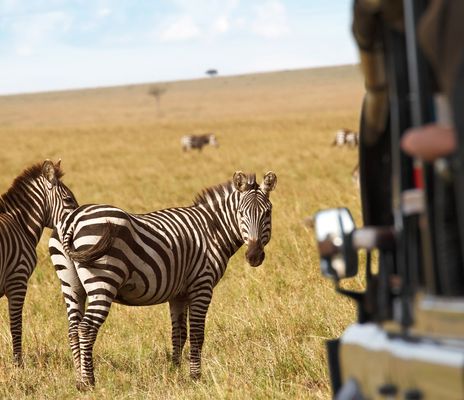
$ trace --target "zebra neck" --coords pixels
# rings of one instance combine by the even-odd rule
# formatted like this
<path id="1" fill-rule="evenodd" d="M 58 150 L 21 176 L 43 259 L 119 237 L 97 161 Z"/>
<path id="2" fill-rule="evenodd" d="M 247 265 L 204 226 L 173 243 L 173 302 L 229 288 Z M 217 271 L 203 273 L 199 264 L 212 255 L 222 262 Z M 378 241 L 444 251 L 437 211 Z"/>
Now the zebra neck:
<path id="1" fill-rule="evenodd" d="M 244 243 L 241 236 L 237 216 L 237 203 L 238 193 L 234 192 L 223 199 L 214 203 L 204 204 L 202 206 L 209 216 L 208 229 L 213 241 L 221 248 L 221 252 L 228 260 Z"/>
<path id="2" fill-rule="evenodd" d="M 44 201 L 45 195 L 42 193 L 38 194 L 43 190 L 38 186 L 29 181 L 28 185 L 24 184 L 12 191 L 5 193 L 0 200 L 0 212 L 4 212 L 10 214 L 20 226 L 24 232 L 25 235 L 35 247 L 39 241 L 43 231 L 45 218 L 44 213 L 45 206 Z"/>

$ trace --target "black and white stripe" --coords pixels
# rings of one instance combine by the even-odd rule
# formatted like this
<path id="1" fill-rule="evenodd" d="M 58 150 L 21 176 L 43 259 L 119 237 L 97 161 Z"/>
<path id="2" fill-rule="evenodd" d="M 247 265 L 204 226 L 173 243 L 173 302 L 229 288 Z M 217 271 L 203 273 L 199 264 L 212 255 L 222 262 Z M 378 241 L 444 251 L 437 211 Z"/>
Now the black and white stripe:
<path id="1" fill-rule="evenodd" d="M 212 133 L 209 133 L 201 135 L 186 135 L 181 138 L 181 148 L 185 151 L 192 149 L 198 149 L 200 152 L 205 145 L 210 145 L 215 147 L 219 146 L 216 136 Z"/>
<path id="2" fill-rule="evenodd" d="M 341 129 L 336 132 L 333 142 L 332 141 L 332 146 L 341 147 L 345 146 L 352 147 L 357 147 L 359 143 L 359 134 L 349 129 Z"/>
<path id="3" fill-rule="evenodd" d="M 60 169 L 60 162 L 54 164 L 48 160 L 41 164 L 35 165 L 25 170 L 21 175 L 17 177 L 8 191 L 1 196 L 0 201 L 0 296 L 6 295 L 8 301 L 14 360 L 18 364 L 22 364 L 22 311 L 26 293 L 28 281 L 36 265 L 37 258 L 36 247 L 42 234 L 44 227 L 52 228 L 68 213 L 77 207 L 77 203 L 72 193 L 60 180 L 62 173 Z"/>
<path id="4" fill-rule="evenodd" d="M 172 324 L 173 361 L 176 366 L 180 363 L 182 350 L 187 338 L 187 315 L 189 320 L 190 352 L 190 373 L 193 378 L 199 378 L 201 373 L 201 353 L 204 337 L 205 318 L 211 300 L 213 289 L 225 272 L 229 259 L 243 244 L 247 244 L 246 259 L 251 266 L 258 266 L 264 261 L 264 247 L 271 238 L 271 205 L 269 194 L 276 186 L 276 176 L 272 171 L 265 174 L 262 184 L 258 185 L 254 176 L 236 172 L 231 182 L 204 190 L 190 207 L 166 209 L 145 214 L 130 214 L 118 208 L 106 205 L 88 205 L 80 207 L 68 216 L 54 232 L 50 240 L 50 253 L 62 286 L 69 320 L 69 339 L 75 365 L 79 388 L 85 388 L 94 385 L 92 350 L 99 329 L 106 319 L 113 301 L 128 305 L 150 305 L 169 302 Z"/>

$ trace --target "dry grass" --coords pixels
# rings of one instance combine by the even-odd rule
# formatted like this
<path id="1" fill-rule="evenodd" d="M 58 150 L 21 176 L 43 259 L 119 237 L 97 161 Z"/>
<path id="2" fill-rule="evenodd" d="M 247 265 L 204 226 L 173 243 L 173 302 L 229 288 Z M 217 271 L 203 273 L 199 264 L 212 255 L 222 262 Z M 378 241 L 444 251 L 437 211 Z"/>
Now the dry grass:
<path id="1" fill-rule="evenodd" d="M 64 180 L 72 189 L 81 203 L 110 203 L 134 212 L 144 212 L 165 207 L 190 204 L 199 189 L 230 179 L 235 170 L 254 171 L 259 175 L 271 169 L 278 175 L 278 184 L 271 196 L 273 203 L 273 238 L 267 248 L 266 262 L 256 270 L 246 265 L 242 250 L 231 260 L 227 273 L 216 289 L 208 316 L 204 352 L 204 378 L 198 383 L 189 381 L 186 361 L 180 371 L 171 369 L 168 359 L 170 351 L 170 325 L 167 306 L 132 308 L 115 305 L 98 338 L 95 350 L 97 386 L 94 392 L 80 395 L 75 388 L 71 357 L 67 342 L 67 322 L 59 285 L 48 257 L 46 233 L 38 248 L 39 264 L 30 282 L 24 313 L 24 369 L 15 369 L 12 364 L 6 300 L 0 301 L 0 398 L 81 399 L 201 399 L 208 398 L 247 399 L 329 398 L 330 394 L 323 339 L 336 336 L 354 319 L 354 305 L 335 294 L 331 284 L 320 276 L 317 256 L 312 235 L 302 224 L 304 218 L 320 208 L 344 205 L 349 206 L 359 221 L 359 197 L 350 175 L 357 158 L 356 151 L 329 147 L 335 130 L 342 127 L 357 128 L 363 87 L 356 67 L 338 67 L 168 83 L 161 101 L 162 115 L 157 116 L 155 99 L 148 94 L 150 85 L 0 97 L 0 166 L 0 192 L 4 192 L 25 166 L 46 158 L 63 158 Z M 184 133 L 214 131 L 222 145 L 217 149 L 206 147 L 202 153 L 182 153 L 179 140 Z M 359 287 L 360 281 L 356 280 L 350 285 Z"/>

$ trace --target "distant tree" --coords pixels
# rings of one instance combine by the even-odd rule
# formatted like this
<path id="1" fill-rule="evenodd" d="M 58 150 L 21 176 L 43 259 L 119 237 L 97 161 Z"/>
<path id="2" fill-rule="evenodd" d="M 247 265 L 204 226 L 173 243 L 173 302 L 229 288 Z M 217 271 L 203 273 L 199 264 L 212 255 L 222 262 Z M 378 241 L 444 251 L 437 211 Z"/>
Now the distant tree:
<path id="1" fill-rule="evenodd" d="M 161 113 L 161 98 L 163 94 L 167 91 L 167 88 L 166 87 L 158 86 L 154 86 L 150 88 L 149 93 L 151 96 L 155 97 L 157 105 L 157 112 L 159 116 Z"/>
<path id="2" fill-rule="evenodd" d="M 214 76 L 218 75 L 218 71 L 215 69 L 210 69 L 206 71 L 206 74 L 210 76 L 210 77 L 214 77 Z"/>

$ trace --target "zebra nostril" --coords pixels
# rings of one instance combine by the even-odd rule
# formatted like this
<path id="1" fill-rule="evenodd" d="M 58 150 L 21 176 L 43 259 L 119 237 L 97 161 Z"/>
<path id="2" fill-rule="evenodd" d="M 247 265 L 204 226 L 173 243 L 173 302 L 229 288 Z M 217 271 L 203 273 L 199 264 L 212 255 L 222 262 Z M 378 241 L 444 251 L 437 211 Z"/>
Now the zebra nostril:
<path id="1" fill-rule="evenodd" d="M 247 260 L 250 265 L 255 267 L 261 265 L 264 259 L 265 255 L 264 250 L 263 252 L 263 247 L 259 241 L 253 239 L 248 241 L 248 248 L 245 255 Z"/>
<path id="2" fill-rule="evenodd" d="M 265 256 L 265 252 L 261 252 L 250 256 L 247 256 L 247 260 L 250 265 L 251 266 L 256 267 L 261 265 L 264 260 Z"/>

